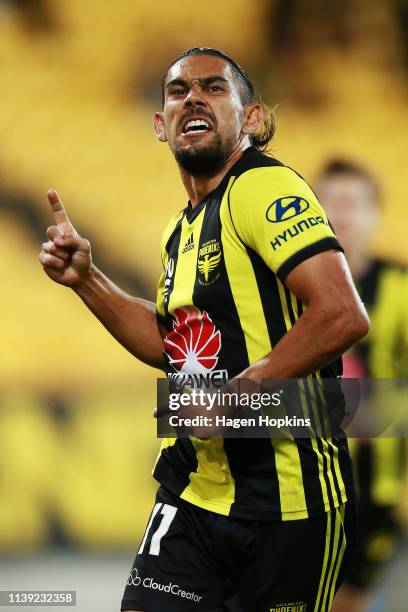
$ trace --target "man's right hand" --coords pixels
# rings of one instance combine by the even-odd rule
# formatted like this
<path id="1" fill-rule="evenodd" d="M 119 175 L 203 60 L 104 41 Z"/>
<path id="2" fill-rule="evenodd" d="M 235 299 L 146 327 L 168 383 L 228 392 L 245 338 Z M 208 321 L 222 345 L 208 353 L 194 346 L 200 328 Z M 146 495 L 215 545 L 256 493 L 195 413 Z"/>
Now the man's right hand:
<path id="1" fill-rule="evenodd" d="M 130 295 L 123 291 L 92 264 L 90 242 L 80 236 L 70 221 L 56 191 L 50 189 L 48 197 L 55 219 L 55 225 L 48 228 L 47 232 L 49 241 L 43 244 L 39 255 L 39 259 L 47 275 L 56 282 L 72 288 L 91 311 L 119 343 L 140 360 L 156 368 L 163 368 L 163 332 L 157 320 L 155 303 Z"/>
<path id="2" fill-rule="evenodd" d="M 49 241 L 43 243 L 39 258 L 44 270 L 49 277 L 56 282 L 75 289 L 90 276 L 92 269 L 92 261 L 90 243 L 79 235 L 70 221 L 56 190 L 50 190 L 47 195 L 53 212 L 56 225 L 51 226 L 47 230 Z"/>

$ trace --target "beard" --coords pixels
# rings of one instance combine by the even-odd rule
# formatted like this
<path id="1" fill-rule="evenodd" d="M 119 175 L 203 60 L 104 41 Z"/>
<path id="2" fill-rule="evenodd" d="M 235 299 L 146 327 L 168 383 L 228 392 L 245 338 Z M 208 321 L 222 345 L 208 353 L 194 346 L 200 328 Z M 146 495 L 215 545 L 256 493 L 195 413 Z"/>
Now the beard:
<path id="1" fill-rule="evenodd" d="M 222 144 L 220 136 L 217 134 L 211 144 L 204 148 L 199 148 L 195 150 L 191 148 L 187 149 L 177 148 L 174 151 L 174 155 L 177 162 L 183 169 L 191 175 L 197 177 L 212 176 L 222 169 L 235 146 L 230 142 Z"/>

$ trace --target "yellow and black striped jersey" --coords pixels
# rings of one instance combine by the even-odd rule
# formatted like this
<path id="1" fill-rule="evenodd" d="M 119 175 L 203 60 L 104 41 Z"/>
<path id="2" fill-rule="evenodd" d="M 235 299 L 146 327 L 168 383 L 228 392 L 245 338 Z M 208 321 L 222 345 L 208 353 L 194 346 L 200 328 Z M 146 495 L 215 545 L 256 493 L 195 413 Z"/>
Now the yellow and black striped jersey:
<path id="1" fill-rule="evenodd" d="M 163 341 L 167 376 L 179 384 L 220 386 L 269 353 L 302 314 L 303 304 L 285 287 L 285 278 L 290 271 L 307 258 L 329 249 L 341 249 L 324 212 L 311 188 L 296 172 L 251 146 L 230 170 L 219 185 L 195 207 L 188 206 L 172 218 L 163 236 L 162 247 L 163 273 L 158 286 L 157 313 L 168 332 Z M 347 440 L 326 437 L 307 439 L 224 439 L 201 440 L 191 437 L 187 439 L 164 439 L 154 470 L 155 478 L 182 498 L 205 509 L 232 516 L 273 520 L 289 520 L 302 519 L 338 506 L 346 500 L 352 479 Z M 321 399 L 319 390 L 322 378 L 335 377 L 341 373 L 341 359 L 306 380 L 299 394 L 307 409 L 313 410 Z"/>
<path id="2" fill-rule="evenodd" d="M 357 282 L 359 293 L 364 302 L 371 320 L 370 333 L 345 356 L 345 375 L 352 377 L 395 378 L 408 378 L 408 271 L 403 266 L 375 258 L 364 275 Z M 404 489 L 407 468 L 406 464 L 407 444 L 406 439 L 388 438 L 351 440 L 351 446 L 360 498 L 360 503 L 364 506 L 394 506 L 399 503 Z"/>

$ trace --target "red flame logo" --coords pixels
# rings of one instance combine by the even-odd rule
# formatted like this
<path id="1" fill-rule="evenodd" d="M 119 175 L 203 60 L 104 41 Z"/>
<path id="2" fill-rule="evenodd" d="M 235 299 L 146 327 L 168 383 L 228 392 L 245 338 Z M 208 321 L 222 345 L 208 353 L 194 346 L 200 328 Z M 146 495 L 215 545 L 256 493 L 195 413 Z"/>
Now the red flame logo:
<path id="1" fill-rule="evenodd" d="M 175 310 L 173 329 L 164 339 L 164 349 L 170 363 L 175 369 L 188 374 L 205 374 L 214 369 L 219 359 L 218 355 L 221 348 L 221 336 L 208 314 L 193 306 L 184 306 Z"/>

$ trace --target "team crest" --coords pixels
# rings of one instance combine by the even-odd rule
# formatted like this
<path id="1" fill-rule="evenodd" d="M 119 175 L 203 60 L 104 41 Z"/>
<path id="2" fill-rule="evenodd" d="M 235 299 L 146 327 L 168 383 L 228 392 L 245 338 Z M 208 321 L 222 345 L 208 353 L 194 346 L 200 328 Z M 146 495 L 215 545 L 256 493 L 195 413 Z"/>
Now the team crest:
<path id="1" fill-rule="evenodd" d="M 212 239 L 202 244 L 199 250 L 197 263 L 198 275 L 198 281 L 201 285 L 206 286 L 213 284 L 220 276 L 219 265 L 221 260 L 222 254 L 220 242 L 215 239 Z"/>

